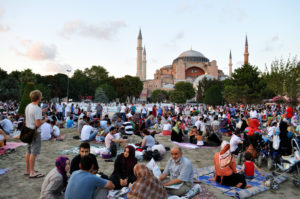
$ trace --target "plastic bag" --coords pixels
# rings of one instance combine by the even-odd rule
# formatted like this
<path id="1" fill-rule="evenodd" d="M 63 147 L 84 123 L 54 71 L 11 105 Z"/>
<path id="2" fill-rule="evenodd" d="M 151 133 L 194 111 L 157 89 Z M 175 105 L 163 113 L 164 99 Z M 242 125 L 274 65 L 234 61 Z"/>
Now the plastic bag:
<path id="1" fill-rule="evenodd" d="M 152 171 L 153 175 L 158 178 L 161 176 L 161 172 L 160 169 L 156 163 L 153 158 L 146 164 L 146 166 L 147 168 Z"/>
<path id="2" fill-rule="evenodd" d="M 280 139 L 279 135 L 274 135 L 273 138 L 273 149 L 278 150 L 280 145 Z"/>

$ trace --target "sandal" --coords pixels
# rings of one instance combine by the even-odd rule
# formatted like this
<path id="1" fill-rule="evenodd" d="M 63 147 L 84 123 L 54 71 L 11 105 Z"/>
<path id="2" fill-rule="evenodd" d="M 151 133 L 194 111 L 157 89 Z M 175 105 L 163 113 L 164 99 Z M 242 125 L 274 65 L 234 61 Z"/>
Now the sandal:
<path id="1" fill-rule="evenodd" d="M 29 173 L 24 173 L 24 176 L 29 176 Z M 38 171 L 35 171 L 35 173 L 38 173 Z"/>
<path id="2" fill-rule="evenodd" d="M 44 174 L 36 173 L 38 174 L 32 175 L 34 176 L 29 176 L 29 178 L 39 178 L 44 177 Z"/>

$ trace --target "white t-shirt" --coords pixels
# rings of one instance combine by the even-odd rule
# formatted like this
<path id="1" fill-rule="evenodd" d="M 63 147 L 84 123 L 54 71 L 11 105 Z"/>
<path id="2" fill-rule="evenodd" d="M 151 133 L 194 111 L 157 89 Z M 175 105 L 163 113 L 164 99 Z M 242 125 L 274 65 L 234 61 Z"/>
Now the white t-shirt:
<path id="1" fill-rule="evenodd" d="M 112 141 L 113 138 L 114 140 L 114 135 L 113 135 L 110 133 L 106 135 L 105 140 L 105 145 L 107 149 L 109 149 Z"/>
<path id="2" fill-rule="evenodd" d="M 65 112 L 71 112 L 71 104 L 69 104 L 71 103 L 67 104 L 66 109 L 65 107 Z"/>
<path id="3" fill-rule="evenodd" d="M 250 118 L 257 118 L 258 116 L 257 112 L 254 110 L 255 111 L 250 111 Z"/>
<path id="4" fill-rule="evenodd" d="M 268 134 L 269 137 L 273 136 L 275 134 L 276 126 L 271 126 L 273 127 L 269 127 L 267 128 Z"/>
<path id="5" fill-rule="evenodd" d="M 36 126 L 35 123 L 36 120 L 42 120 L 42 112 L 41 108 L 37 105 L 31 103 L 26 106 L 25 113 L 26 127 L 33 129 L 35 129 Z M 41 128 L 40 126 L 37 130 L 37 132 L 41 132 Z"/>
<path id="6" fill-rule="evenodd" d="M 52 129 L 51 125 L 48 123 L 46 122 L 42 124 L 41 127 L 41 140 L 47 140 L 51 139 L 51 135 Z"/>
<path id="7" fill-rule="evenodd" d="M 165 131 L 170 131 L 171 132 L 172 131 L 172 127 L 171 124 L 167 123 L 168 124 L 164 124 L 163 129 Z"/>
<path id="8" fill-rule="evenodd" d="M 233 134 L 230 140 L 230 151 L 233 152 L 238 148 L 238 144 L 241 142 L 241 138 L 237 136 L 234 134 Z"/>
<path id="9" fill-rule="evenodd" d="M 60 130 L 55 124 L 53 127 L 53 133 L 55 137 L 56 135 L 56 137 L 60 135 Z"/>
<path id="10" fill-rule="evenodd" d="M 120 113 L 125 113 L 126 109 L 126 106 L 122 105 L 120 109 Z"/>
<path id="11" fill-rule="evenodd" d="M 56 104 L 56 108 L 57 112 L 63 112 L 63 105 L 59 104 Z"/>
<path id="12" fill-rule="evenodd" d="M 81 141 L 83 141 L 88 140 L 90 135 L 92 132 L 94 128 L 92 126 L 88 125 L 84 125 L 81 131 Z"/>
<path id="13" fill-rule="evenodd" d="M 195 122 L 195 126 L 197 127 L 197 130 L 200 130 L 201 122 L 202 121 L 198 120 Z"/>

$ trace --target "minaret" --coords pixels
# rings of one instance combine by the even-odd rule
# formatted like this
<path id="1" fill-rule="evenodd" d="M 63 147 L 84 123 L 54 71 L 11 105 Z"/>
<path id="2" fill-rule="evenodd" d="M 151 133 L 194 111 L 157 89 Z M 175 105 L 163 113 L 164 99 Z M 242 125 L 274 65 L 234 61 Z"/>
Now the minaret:
<path id="1" fill-rule="evenodd" d="M 249 53 L 248 52 L 248 45 L 247 34 L 246 37 L 245 46 L 244 61 L 244 65 L 248 64 Z"/>
<path id="2" fill-rule="evenodd" d="M 147 64 L 146 57 L 146 50 L 144 45 L 142 60 L 142 80 L 146 80 L 146 62 Z"/>
<path id="3" fill-rule="evenodd" d="M 232 75 L 232 58 L 231 51 L 230 49 L 229 62 L 229 77 L 233 76 Z"/>
<path id="4" fill-rule="evenodd" d="M 143 51 L 142 44 L 142 39 L 141 28 L 139 31 L 137 46 L 137 71 L 136 76 L 140 78 L 142 81 L 142 49 Z"/>

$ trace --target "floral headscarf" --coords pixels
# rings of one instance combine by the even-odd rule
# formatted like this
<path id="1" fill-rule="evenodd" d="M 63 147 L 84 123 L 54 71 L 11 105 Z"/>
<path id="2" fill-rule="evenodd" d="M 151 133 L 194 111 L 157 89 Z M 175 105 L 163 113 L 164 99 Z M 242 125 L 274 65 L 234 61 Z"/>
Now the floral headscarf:
<path id="1" fill-rule="evenodd" d="M 67 183 L 68 178 L 67 173 L 65 169 L 67 160 L 70 160 L 67 158 L 69 157 L 61 156 L 57 158 L 56 162 L 56 166 L 58 171 L 63 177 L 64 184 L 66 187 Z"/>
<path id="2" fill-rule="evenodd" d="M 133 184 L 130 191 L 127 196 L 129 198 L 146 199 L 150 198 L 157 199 L 165 199 L 168 197 L 165 189 L 163 186 L 162 182 L 154 176 L 153 175 L 149 169 L 143 164 L 137 164 L 134 168 L 134 173 L 137 178 L 137 179 Z"/>
<path id="3" fill-rule="evenodd" d="M 230 152 L 230 145 L 227 141 L 223 141 L 221 145 L 221 150 L 219 154 L 219 162 L 221 169 L 223 169 L 231 164 L 232 160 L 232 156 Z"/>

